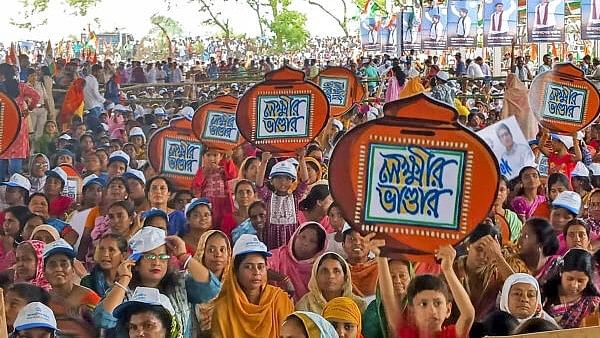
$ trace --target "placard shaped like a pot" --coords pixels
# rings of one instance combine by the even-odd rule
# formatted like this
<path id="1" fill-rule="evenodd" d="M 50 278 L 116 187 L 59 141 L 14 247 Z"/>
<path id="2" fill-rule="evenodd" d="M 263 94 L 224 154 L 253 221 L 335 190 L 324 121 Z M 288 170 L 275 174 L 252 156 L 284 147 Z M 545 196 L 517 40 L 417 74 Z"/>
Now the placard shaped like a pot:
<path id="1" fill-rule="evenodd" d="M 238 127 L 244 138 L 261 150 L 284 155 L 293 153 L 313 140 L 322 130 L 326 126 L 329 115 L 329 105 L 325 93 L 315 84 L 304 79 L 304 73 L 286 66 L 265 75 L 265 80 L 250 88 L 242 97 L 237 105 L 236 119 Z"/>
<path id="2" fill-rule="evenodd" d="M 529 98 L 531 109 L 539 120 L 541 125 L 556 133 L 571 134 L 585 128 L 595 121 L 600 113 L 600 95 L 597 88 L 586 78 L 583 71 L 571 63 L 563 63 L 554 66 L 552 70 L 537 76 L 531 84 L 529 91 Z"/>
<path id="3" fill-rule="evenodd" d="M 334 149 L 329 168 L 330 190 L 335 201 L 340 205 L 344 218 L 354 229 L 365 232 L 375 232 L 387 241 L 382 255 L 421 261 L 432 261 L 434 252 L 441 245 L 455 245 L 464 240 L 477 225 L 486 218 L 496 198 L 499 175 L 498 165 L 491 150 L 483 140 L 457 122 L 458 113 L 453 108 L 423 94 L 414 96 L 384 105 L 384 117 L 365 123 L 350 130 L 339 142 Z"/>
<path id="4" fill-rule="evenodd" d="M 236 97 L 230 95 L 218 96 L 213 100 L 199 107 L 196 111 L 192 120 L 192 129 L 197 138 L 201 140 L 206 147 L 227 151 L 232 150 L 243 143 L 244 139 L 239 132 L 236 122 L 236 109 L 238 101 Z"/>
<path id="5" fill-rule="evenodd" d="M 326 95 L 330 106 L 330 116 L 335 117 L 342 116 L 351 110 L 365 98 L 365 90 L 358 78 L 352 71 L 344 67 L 328 67 L 319 73 L 315 81 Z"/>
<path id="6" fill-rule="evenodd" d="M 0 92 L 0 154 L 4 153 L 16 139 L 20 130 L 21 122 L 21 115 L 18 106 L 14 100 L 4 93 Z"/>
<path id="7" fill-rule="evenodd" d="M 60 167 L 64 170 L 67 175 L 67 183 L 64 188 L 63 195 L 71 197 L 75 201 L 80 201 L 81 197 L 82 190 L 83 184 L 83 180 L 79 174 L 71 165 L 67 164 L 62 164 L 58 167 Z"/>
<path id="8" fill-rule="evenodd" d="M 191 116 L 176 118 L 170 121 L 169 126 L 157 130 L 150 138 L 148 144 L 148 159 L 152 167 L 157 173 L 166 177 L 179 189 L 184 190 L 190 190 L 191 188 L 193 179 L 201 165 L 202 144 L 192 131 Z"/>

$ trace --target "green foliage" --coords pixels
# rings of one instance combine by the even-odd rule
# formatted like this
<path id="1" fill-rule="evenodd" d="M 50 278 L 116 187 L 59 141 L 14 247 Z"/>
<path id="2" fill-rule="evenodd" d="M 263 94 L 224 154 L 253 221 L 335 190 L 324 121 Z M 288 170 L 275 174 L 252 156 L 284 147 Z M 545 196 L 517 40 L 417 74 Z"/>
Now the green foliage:
<path id="1" fill-rule="evenodd" d="M 70 7 L 76 10 L 79 15 L 83 16 L 87 14 L 88 9 L 92 7 L 101 2 L 101 0 L 65 0 L 66 4 Z M 30 14 L 41 13 L 47 10 L 51 0 L 20 0 L 23 6 Z"/>
<path id="2" fill-rule="evenodd" d="M 305 27 L 306 19 L 306 15 L 296 11 L 285 9 L 279 13 L 270 24 L 270 28 L 275 35 L 275 48 L 279 51 L 290 50 L 295 51 L 300 49 L 305 46 L 309 35 Z"/>
<path id="3" fill-rule="evenodd" d="M 368 0 L 353 0 L 354 3 L 362 10 L 365 6 Z M 378 8 L 385 9 L 386 7 L 386 1 L 384 0 L 375 0 L 375 3 L 380 7 Z"/>
<path id="4" fill-rule="evenodd" d="M 155 14 L 151 18 L 151 23 L 159 29 L 162 33 L 167 35 L 171 38 L 175 37 L 179 37 L 183 34 L 183 30 L 179 22 L 169 17 L 161 15 Z"/>

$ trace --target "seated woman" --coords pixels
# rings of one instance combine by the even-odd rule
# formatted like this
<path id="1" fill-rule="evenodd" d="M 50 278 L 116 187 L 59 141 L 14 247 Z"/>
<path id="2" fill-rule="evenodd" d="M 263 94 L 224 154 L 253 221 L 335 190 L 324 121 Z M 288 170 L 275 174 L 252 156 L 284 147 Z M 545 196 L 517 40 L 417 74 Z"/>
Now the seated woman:
<path id="1" fill-rule="evenodd" d="M 168 205 L 170 195 L 173 190 L 171 183 L 165 176 L 155 176 L 146 181 L 146 194 L 150 207 L 159 209 L 165 212 L 168 216 L 168 229 L 167 233 L 170 235 L 181 234 L 185 232 L 186 219 L 183 212 L 169 208 Z"/>
<path id="2" fill-rule="evenodd" d="M 130 290 L 140 286 L 157 288 L 170 299 L 178 315 L 177 319 L 184 333 L 184 337 L 196 337 L 197 329 L 192 311 L 193 305 L 207 301 L 217 295 L 219 289 L 211 283 L 209 270 L 185 252 L 185 244 L 182 239 L 176 236 L 166 236 L 165 231 L 148 225 L 139 231 L 129 240 L 129 247 L 133 252 L 127 260 L 123 261 L 117 269 L 117 274 L 114 285 L 95 309 L 94 318 L 97 327 L 111 329 L 115 327 L 116 321 L 112 314 L 114 309 L 130 295 Z M 178 259 L 183 272 L 172 272 L 172 266 L 169 262 L 172 256 Z"/>
<path id="3" fill-rule="evenodd" d="M 43 224 L 38 226 L 32 231 L 31 235 L 31 239 L 40 241 L 48 244 L 57 240 L 61 238 L 60 235 L 56 229 L 50 225 L 46 224 Z"/>
<path id="4" fill-rule="evenodd" d="M 327 213 L 330 206 L 333 202 L 333 200 L 330 194 L 329 188 L 327 184 L 317 184 L 312 187 L 307 195 L 299 204 L 300 213 L 297 216 L 300 224 L 306 222 L 311 221 L 320 223 L 327 233 L 333 232 L 334 230 L 331 226 Z"/>
<path id="5" fill-rule="evenodd" d="M 510 314 L 520 323 L 522 323 L 532 318 L 540 318 L 548 321 L 556 325 L 556 321 L 543 310 L 542 305 L 542 298 L 539 286 L 537 280 L 531 275 L 524 273 L 515 273 L 507 278 L 503 286 L 500 298 L 500 310 Z"/>
<path id="6" fill-rule="evenodd" d="M 9 338 L 39 337 L 56 338 L 58 337 L 58 328 L 57 321 L 53 312 L 49 307 L 40 302 L 33 302 L 24 306 L 19 312 L 14 322 L 14 329 Z"/>
<path id="7" fill-rule="evenodd" d="M 345 297 L 338 297 L 329 301 L 325 306 L 322 313 L 323 317 L 331 323 L 340 337 L 349 338 L 364 338 L 362 334 L 362 330 L 361 311 L 352 299 Z"/>
<path id="8" fill-rule="evenodd" d="M 91 323 L 86 321 L 86 318 L 91 318 L 90 313 L 99 301 L 100 297 L 94 292 L 87 288 L 74 283 L 75 275 L 74 263 L 75 253 L 72 247 L 63 238 L 46 245 L 44 249 L 44 274 L 52 288 L 50 292 L 51 298 L 50 303 L 50 307 L 56 316 L 60 330 L 66 335 L 72 334 L 93 337 L 97 336 L 96 329 Z"/>
<path id="9" fill-rule="evenodd" d="M 154 288 L 142 287 L 137 287 L 130 299 L 116 307 L 113 314 L 117 320 L 117 337 L 142 337 L 165 338 L 177 338 L 181 337 L 181 329 L 176 319 L 176 313 L 169 298 Z"/>
<path id="10" fill-rule="evenodd" d="M 186 230 L 183 234 L 179 234 L 186 244 L 186 249 L 189 254 L 194 255 L 202 235 L 213 228 L 211 202 L 205 198 L 194 198 L 185 208 L 185 214 L 187 222 Z"/>
<path id="11" fill-rule="evenodd" d="M 498 192 L 497 197 L 494 203 L 494 210 L 497 217 L 501 217 L 505 220 L 509 227 L 510 231 L 510 241 L 515 242 L 520 237 L 522 226 L 522 222 L 519 218 L 517 214 L 505 207 L 506 205 L 506 201 L 510 191 L 508 187 L 508 180 L 502 175 L 499 184 Z"/>
<path id="12" fill-rule="evenodd" d="M 378 289 L 376 300 L 370 303 L 364 313 L 362 318 L 363 325 L 362 332 L 365 337 L 377 337 L 388 338 L 388 322 L 381 297 L 381 293 Z M 394 294 L 397 299 L 398 303 L 405 307 L 406 305 L 405 298 L 408 285 L 413 277 L 414 273 L 411 262 L 393 259 L 388 262 L 394 289 Z"/>
<path id="13" fill-rule="evenodd" d="M 221 286 L 230 268 L 231 258 L 231 248 L 229 240 L 225 234 L 218 230 L 209 230 L 203 234 L 200 238 L 194 259 L 206 266 L 210 272 L 211 280 L 214 283 Z M 211 324 L 215 303 L 216 297 L 204 302 L 196 305 L 195 313 L 199 324 L 199 337 L 204 337 L 209 338 L 211 333 Z"/>
<path id="14" fill-rule="evenodd" d="M 303 296 L 296 304 L 296 310 L 301 311 L 307 311 L 317 313 L 321 313 L 327 302 L 337 297 L 344 297 L 351 298 L 362 311 L 365 307 L 364 301 L 359 297 L 353 294 L 353 287 L 349 264 L 339 255 L 330 252 L 322 255 L 314 262 L 308 286 L 308 293 Z"/>
<path id="15" fill-rule="evenodd" d="M 564 174 L 560 173 L 552 173 L 548 178 L 546 195 L 548 200 L 537 207 L 531 217 L 538 217 L 548 219 L 550 218 L 550 214 L 552 207 L 552 203 L 556 198 L 559 194 L 565 191 L 571 190 L 571 186 L 568 178 Z"/>
<path id="16" fill-rule="evenodd" d="M 531 218 L 525 222 L 518 243 L 519 253 L 506 258 L 511 262 L 511 266 L 520 266 L 526 269 L 526 271 L 514 271 L 517 272 L 525 272 L 530 274 L 536 278 L 542 285 L 547 278 L 547 274 L 558 262 L 556 254 L 559 244 L 551 224 L 546 219 L 538 218 Z"/>
<path id="17" fill-rule="evenodd" d="M 559 244 L 559 254 L 564 255 L 569 250 L 573 248 L 579 248 L 593 252 L 590 240 L 590 234 L 591 230 L 587 222 L 579 217 L 568 222 L 565 226 L 562 233 L 558 236 Z"/>
<path id="18" fill-rule="evenodd" d="M 15 262 L 15 251 L 16 245 L 22 241 L 21 234 L 29 216 L 29 212 L 26 206 L 14 206 L 8 208 L 4 211 L 3 236 L 0 236 L 1 239 L 0 244 L 0 271 L 5 271 L 11 267 Z"/>
<path id="19" fill-rule="evenodd" d="M 11 285 L 4 291 L 5 293 L 4 298 L 7 329 L 8 332 L 12 332 L 14 323 L 18 313 L 26 305 L 33 302 L 39 302 L 47 305 L 50 297 L 47 291 L 37 286 L 26 283 L 16 283 Z"/>
<path id="20" fill-rule="evenodd" d="M 519 173 L 519 180 L 521 184 L 521 188 L 517 193 L 517 197 L 514 198 L 511 203 L 512 208 L 523 222 L 531 217 L 538 206 L 546 202 L 546 197 L 540 189 L 541 185 L 539 171 L 534 167 L 528 166 L 521 169 Z"/>
<path id="21" fill-rule="evenodd" d="M 294 289 L 294 300 L 297 301 L 308 292 L 308 287 L 311 271 L 315 260 L 324 253 L 324 251 L 327 246 L 326 237 L 326 233 L 322 226 L 316 222 L 306 222 L 299 226 L 290 239 L 289 244 L 271 251 L 272 256 L 267 259 L 268 268 L 284 276 L 285 279 L 289 279 Z M 285 289 L 283 285 L 279 286 Z"/>
<path id="22" fill-rule="evenodd" d="M 132 202 L 125 200 L 113 202 L 108 209 L 108 219 L 109 233 L 120 236 L 127 240 L 139 229 L 139 220 L 136 216 L 134 204 Z"/>
<path id="23" fill-rule="evenodd" d="M 572 249 L 564 255 L 560 267 L 559 272 L 552 276 L 542 287 L 544 299 L 544 308 L 549 315 L 552 316 L 561 327 L 566 329 L 580 327 L 586 317 L 597 309 L 600 304 L 600 294 L 592 282 L 592 278 L 594 274 L 592 256 L 588 251 L 580 249 Z"/>
<path id="24" fill-rule="evenodd" d="M 267 209 L 265 203 L 262 201 L 254 201 L 248 208 L 248 218 L 235 228 L 232 230 L 231 237 L 234 244 L 240 236 L 244 234 L 248 234 L 255 235 L 262 241 L 263 240 L 262 236 L 263 236 L 266 223 Z"/>
<path id="25" fill-rule="evenodd" d="M 310 312 L 296 311 L 287 317 L 281 328 L 280 338 L 334 338 L 338 336 L 337 333 L 332 325 L 320 315 Z"/>
<path id="26" fill-rule="evenodd" d="M 100 238 L 98 244 L 95 249 L 94 256 L 94 260 L 95 264 L 89 274 L 81 280 L 80 285 L 87 287 L 97 293 L 100 297 L 104 297 L 115 281 L 118 267 L 127 257 L 127 242 L 125 238 L 117 234 L 107 233 Z"/>
<path id="27" fill-rule="evenodd" d="M 52 217 L 65 220 L 67 214 L 71 209 L 74 202 L 72 198 L 62 195 L 64 188 L 67 183 L 68 179 L 67 173 L 61 167 L 57 167 L 46 173 L 47 176 L 44 187 L 44 192 L 49 201 L 49 217 Z"/>
<path id="28" fill-rule="evenodd" d="M 234 220 L 236 225 L 238 225 L 247 220 L 249 217 L 248 211 L 251 204 L 256 201 L 256 189 L 255 184 L 248 180 L 242 179 L 237 182 L 234 187 L 234 209 L 232 216 Z"/>
<path id="29" fill-rule="evenodd" d="M 44 261 L 43 254 L 45 243 L 37 240 L 27 240 L 19 244 L 16 249 L 16 261 L 14 273 L 14 283 L 25 282 L 40 287 L 47 291 L 50 290 L 51 287 L 44 275 Z"/>
<path id="30" fill-rule="evenodd" d="M 279 338 L 281 326 L 289 314 L 293 312 L 293 303 L 285 292 L 279 288 L 267 285 L 267 263 L 266 259 L 269 255 L 266 245 L 259 241 L 255 235 L 245 235 L 241 236 L 235 244 L 233 250 L 234 263 L 224 284 L 221 292 L 215 302 L 215 308 L 212 321 L 212 330 L 213 338 Z"/>

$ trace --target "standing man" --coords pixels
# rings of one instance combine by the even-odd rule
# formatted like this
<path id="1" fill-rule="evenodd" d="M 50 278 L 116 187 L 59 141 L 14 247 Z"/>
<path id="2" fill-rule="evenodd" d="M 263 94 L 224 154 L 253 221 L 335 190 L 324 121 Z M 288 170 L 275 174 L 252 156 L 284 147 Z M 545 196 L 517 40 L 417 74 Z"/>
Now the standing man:
<path id="1" fill-rule="evenodd" d="M 102 66 L 98 64 L 94 64 L 91 69 L 91 73 L 85 77 L 85 84 L 83 89 L 84 99 L 84 109 L 88 111 L 84 118 L 87 128 L 91 130 L 95 131 L 99 128 L 103 128 L 100 126 L 99 117 L 104 110 L 104 106 L 105 98 L 100 94 L 99 90 L 98 77 L 102 71 Z"/>
<path id="2" fill-rule="evenodd" d="M 465 75 L 466 73 L 466 66 L 463 60 L 462 61 L 462 57 L 461 53 L 456 53 L 455 56 L 455 71 L 454 69 L 455 75 L 456 77 L 460 77 Z"/>
<path id="3" fill-rule="evenodd" d="M 481 64 L 483 64 L 483 59 L 479 55 L 474 61 L 469 64 L 467 71 L 467 77 L 471 79 L 479 79 L 485 77 L 481 68 Z"/>
<path id="4" fill-rule="evenodd" d="M 512 70 L 512 73 L 516 74 L 520 81 L 523 81 L 521 82 L 532 80 L 533 76 L 532 76 L 531 72 L 526 64 L 524 59 L 522 56 L 518 56 L 515 61 L 516 61 L 516 63 Z"/>
<path id="5" fill-rule="evenodd" d="M 541 74 L 547 71 L 551 70 L 552 60 L 551 55 L 549 54 L 545 54 L 543 57 L 543 64 L 539 66 L 537 72 L 536 76 Z"/>

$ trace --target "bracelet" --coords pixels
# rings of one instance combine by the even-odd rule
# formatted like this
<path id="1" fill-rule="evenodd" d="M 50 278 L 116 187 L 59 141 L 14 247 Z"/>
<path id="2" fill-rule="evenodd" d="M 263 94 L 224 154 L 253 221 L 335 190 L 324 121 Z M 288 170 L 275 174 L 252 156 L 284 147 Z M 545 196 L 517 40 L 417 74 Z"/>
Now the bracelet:
<path id="1" fill-rule="evenodd" d="M 188 265 L 192 258 L 192 257 L 190 254 L 189 256 L 186 260 L 183 265 L 183 270 L 186 270 L 187 269 L 187 265 Z"/>
<path id="2" fill-rule="evenodd" d="M 128 291 L 128 289 L 117 281 L 116 282 L 115 280 L 114 285 L 120 288 L 125 291 L 126 294 Z"/>
<path id="3" fill-rule="evenodd" d="M 182 260 L 181 259 L 180 257 L 185 255 L 188 253 L 184 251 L 184 252 L 180 254 L 175 256 L 178 260 Z"/>

